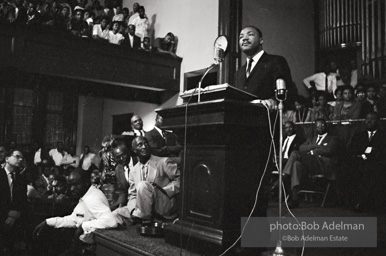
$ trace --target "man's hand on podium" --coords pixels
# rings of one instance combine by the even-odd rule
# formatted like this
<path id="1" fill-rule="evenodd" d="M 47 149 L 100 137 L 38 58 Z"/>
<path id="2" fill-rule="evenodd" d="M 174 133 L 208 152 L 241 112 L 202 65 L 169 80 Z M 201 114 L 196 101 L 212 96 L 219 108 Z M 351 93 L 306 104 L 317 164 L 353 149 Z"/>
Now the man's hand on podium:
<path id="1" fill-rule="evenodd" d="M 277 101 L 273 99 L 267 99 L 265 100 L 257 99 L 252 101 L 251 102 L 251 103 L 256 104 L 262 104 L 267 107 L 269 108 L 267 109 L 273 110 L 277 110 L 278 106 Z"/>

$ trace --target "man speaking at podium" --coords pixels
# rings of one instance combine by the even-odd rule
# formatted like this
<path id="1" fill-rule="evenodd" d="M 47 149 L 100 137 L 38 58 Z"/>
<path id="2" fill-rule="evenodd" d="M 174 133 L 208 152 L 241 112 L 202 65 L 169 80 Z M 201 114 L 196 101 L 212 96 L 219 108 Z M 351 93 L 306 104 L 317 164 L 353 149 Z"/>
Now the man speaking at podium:
<path id="1" fill-rule="evenodd" d="M 288 100 L 291 101 L 296 93 L 296 88 L 292 82 L 290 69 L 285 58 L 281 56 L 268 54 L 264 51 L 262 46 L 263 42 L 262 32 L 257 28 L 253 26 L 246 26 L 241 31 L 239 37 L 239 45 L 241 49 L 246 55 L 247 61 L 236 73 L 235 80 L 235 87 L 255 95 L 266 103 L 269 108 L 275 109 L 277 105 L 275 98 L 276 80 L 281 77 L 285 82 L 288 93 Z"/>

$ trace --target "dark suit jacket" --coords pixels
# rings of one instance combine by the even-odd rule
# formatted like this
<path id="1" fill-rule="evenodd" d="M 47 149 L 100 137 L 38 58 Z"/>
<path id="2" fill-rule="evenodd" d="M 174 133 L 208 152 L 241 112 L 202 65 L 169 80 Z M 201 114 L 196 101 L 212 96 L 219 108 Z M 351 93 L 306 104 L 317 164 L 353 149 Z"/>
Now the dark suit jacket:
<path id="1" fill-rule="evenodd" d="M 309 138 L 300 146 L 299 150 L 301 154 L 303 164 L 314 170 L 307 170 L 311 174 L 319 169 L 325 174 L 327 178 L 334 179 L 336 178 L 337 165 L 338 161 L 338 150 L 339 142 L 337 137 L 327 134 L 325 138 L 322 141 L 320 145 L 315 144 L 318 136 L 316 136 Z M 313 155 L 308 154 L 312 149 Z"/>
<path id="2" fill-rule="evenodd" d="M 124 34 L 125 39 L 124 40 L 121 44 L 127 47 L 135 49 L 139 49 L 141 46 L 141 41 L 140 37 L 139 37 L 135 35 L 134 36 L 133 43 L 133 47 L 130 42 L 129 36 L 128 34 Z"/>
<path id="3" fill-rule="evenodd" d="M 27 203 L 27 185 L 24 176 L 16 174 L 16 179 L 13 186 L 13 199 L 11 202 L 11 196 L 8 181 L 7 174 L 4 168 L 0 168 L 0 221 L 2 225 L 8 217 L 8 212 L 12 210 L 22 212 Z M 0 229 L 2 226 L 0 224 Z"/>
<path id="4" fill-rule="evenodd" d="M 153 155 L 161 157 L 177 157 L 180 151 L 180 148 L 178 144 L 177 139 L 175 134 L 170 132 L 164 131 L 164 134 L 165 138 L 161 136 L 161 134 L 155 129 L 157 128 L 153 128 L 153 129 L 147 132 L 145 132 L 145 137 L 148 139 L 152 154 Z"/>
<path id="5" fill-rule="evenodd" d="M 284 57 L 276 55 L 271 55 L 264 52 L 248 78 L 246 78 L 246 64 L 241 67 L 236 73 L 235 78 L 235 87 L 255 95 L 260 99 L 266 99 L 275 98 L 276 81 L 278 78 L 282 78 L 285 81 L 288 92 L 287 100 L 293 101 L 294 97 L 297 93 L 297 90 L 294 84 L 293 85 L 290 69 Z"/>
<path id="6" fill-rule="evenodd" d="M 121 204 L 125 206 L 127 204 L 128 194 L 129 183 L 128 182 L 126 179 L 124 172 L 124 167 L 122 164 L 118 164 L 115 169 L 115 172 L 117 184 L 116 193 L 118 194 L 118 198 L 117 201 L 113 204 L 112 208 L 118 207 Z"/>
<path id="7" fill-rule="evenodd" d="M 297 133 L 289 148 L 288 152 L 288 156 L 290 156 L 293 151 L 298 150 L 299 150 L 301 144 L 302 145 L 305 141 L 305 139 L 301 136 L 298 134 Z"/>
<path id="8" fill-rule="evenodd" d="M 348 150 L 349 150 L 350 155 L 354 156 L 355 158 L 359 158 L 365 151 L 367 147 L 372 147 L 371 153 L 365 154 L 367 158 L 366 162 L 372 163 L 376 163 L 380 164 L 384 166 L 386 162 L 386 132 L 382 130 L 378 129 L 372 139 L 370 143 L 368 139 L 368 134 L 367 130 L 356 134 L 353 138 Z"/>

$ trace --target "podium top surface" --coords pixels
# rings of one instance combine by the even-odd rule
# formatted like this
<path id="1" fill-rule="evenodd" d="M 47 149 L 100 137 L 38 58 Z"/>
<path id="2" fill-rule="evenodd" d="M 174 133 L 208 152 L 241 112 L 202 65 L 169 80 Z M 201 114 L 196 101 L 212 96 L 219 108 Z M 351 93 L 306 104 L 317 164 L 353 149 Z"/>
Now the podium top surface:
<path id="1" fill-rule="evenodd" d="M 234 100 L 243 101 L 251 101 L 257 99 L 257 96 L 247 92 L 241 90 L 226 83 L 225 84 L 215 85 L 211 85 L 201 89 L 195 88 L 184 92 L 179 96 L 184 99 L 184 102 L 197 102 L 199 92 L 201 92 L 201 101 L 210 101 L 220 99 Z"/>
<path id="2" fill-rule="evenodd" d="M 267 110 L 263 105 L 253 104 L 249 102 L 222 99 L 179 105 L 174 107 L 158 109 L 154 110 L 164 118 L 164 129 L 172 129 L 181 128 L 187 125 L 191 127 L 214 126 L 212 125 L 221 126 L 227 125 L 242 127 L 259 127 L 268 125 L 267 118 Z"/>

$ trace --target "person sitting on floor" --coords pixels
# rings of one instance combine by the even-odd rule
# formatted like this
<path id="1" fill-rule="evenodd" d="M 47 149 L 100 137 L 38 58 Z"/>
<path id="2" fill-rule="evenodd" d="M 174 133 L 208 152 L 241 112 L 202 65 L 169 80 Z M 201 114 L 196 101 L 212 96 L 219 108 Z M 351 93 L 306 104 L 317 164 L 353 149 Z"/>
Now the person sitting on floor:
<path id="1" fill-rule="evenodd" d="M 163 219 L 172 220 L 177 217 L 177 210 L 176 197 L 179 193 L 180 189 L 180 172 L 176 163 L 169 158 L 162 158 L 151 155 L 150 147 L 148 141 L 145 137 L 140 136 L 135 138 L 132 143 L 132 148 L 138 157 L 139 161 L 129 174 L 129 198 L 127 206 L 118 209 L 114 211 L 119 223 L 123 223 L 125 218 L 131 219 L 133 224 L 150 222 L 157 217 L 162 217 Z"/>
<path id="2" fill-rule="evenodd" d="M 65 251 L 66 255 L 77 255 L 83 250 L 84 244 L 81 242 L 88 243 L 93 243 L 92 232 L 98 229 L 114 228 L 117 227 L 117 223 L 111 211 L 106 197 L 103 192 L 90 184 L 90 176 L 79 168 L 72 171 L 67 181 L 68 188 L 71 194 L 72 199 L 78 199 L 79 201 L 72 214 L 64 217 L 55 217 L 46 219 L 36 227 L 33 234 L 37 239 L 35 246 L 40 246 L 40 251 L 45 252 L 43 245 L 56 244 L 55 250 L 57 250 L 55 255 Z"/>
<path id="3" fill-rule="evenodd" d="M 283 170 L 284 179 L 290 179 L 291 185 L 291 200 L 289 203 L 290 207 L 294 208 L 299 206 L 298 196 L 299 186 L 301 183 L 302 176 L 307 175 L 323 174 L 328 179 L 335 179 L 337 162 L 337 157 L 338 141 L 337 137 L 330 135 L 327 128 L 326 120 L 322 119 L 318 119 L 315 123 L 315 127 L 317 135 L 307 139 L 299 148 L 299 152 L 294 151 L 289 157 L 288 161 Z"/>
<path id="4" fill-rule="evenodd" d="M 123 143 L 114 148 L 113 153 L 114 158 L 117 164 L 115 168 L 115 174 L 117 187 L 117 191 L 115 191 L 118 195 L 118 199 L 113 202 L 110 207 L 112 210 L 118 207 L 122 207 L 127 204 L 127 200 L 129 185 L 129 174 L 133 167 L 133 162 L 131 159 L 129 150 Z"/>

